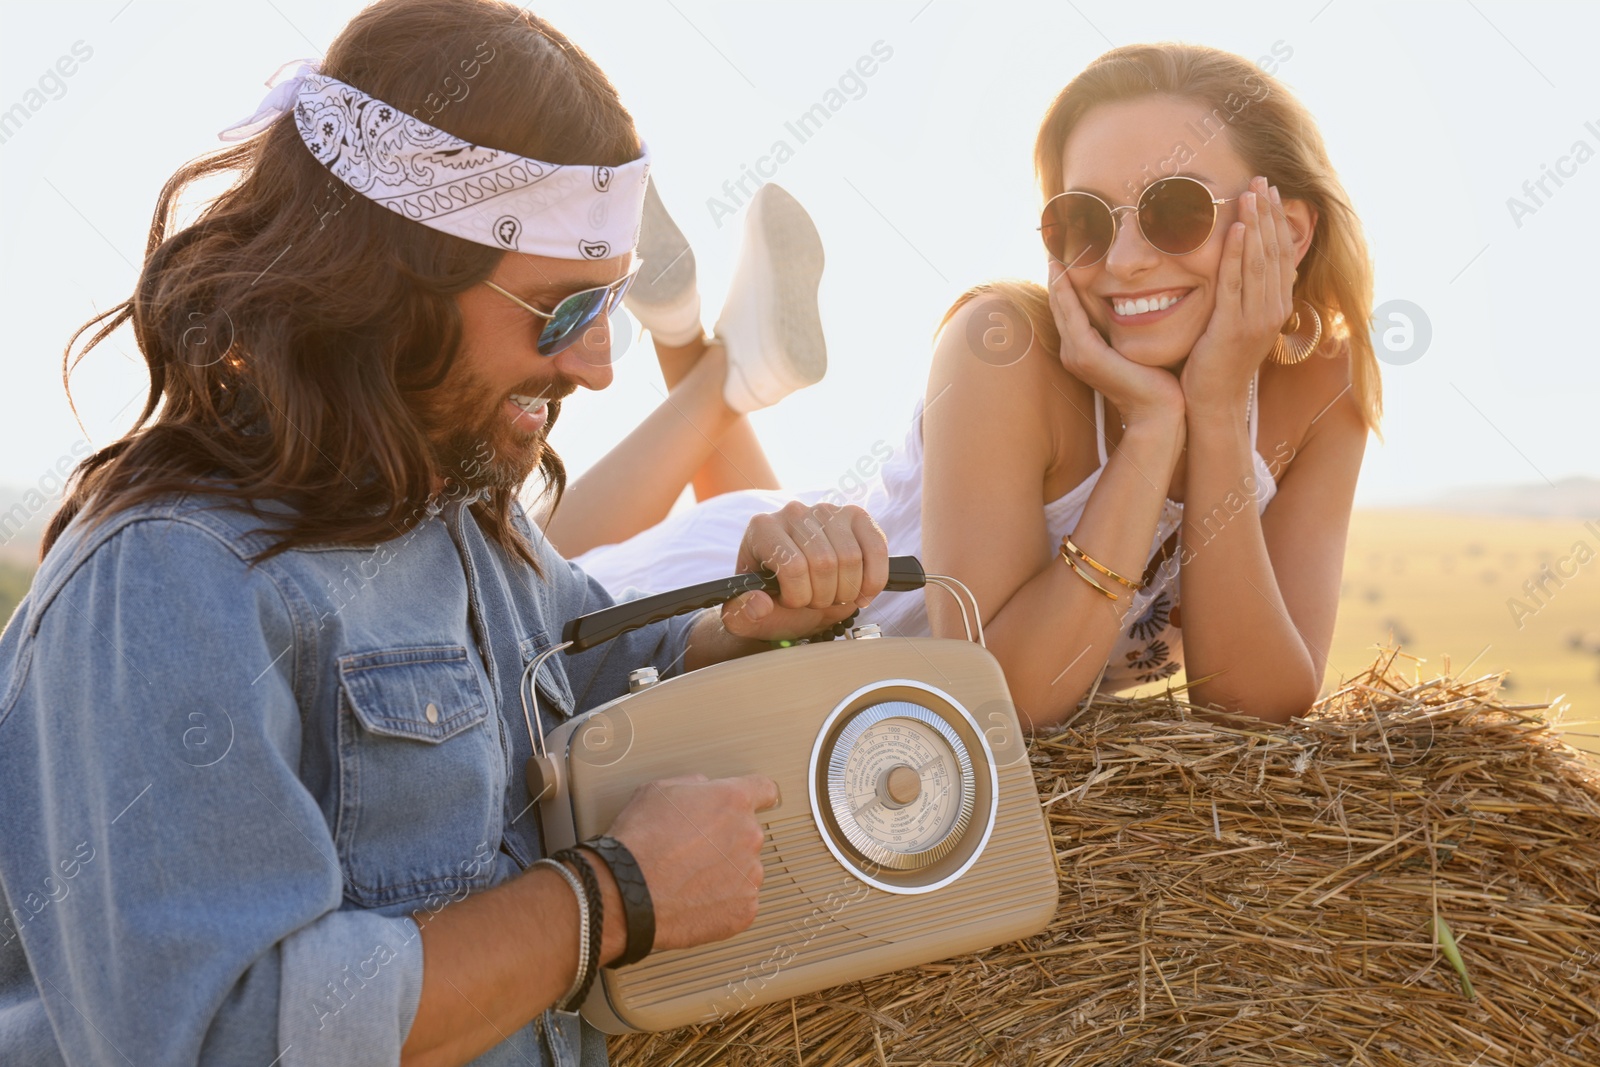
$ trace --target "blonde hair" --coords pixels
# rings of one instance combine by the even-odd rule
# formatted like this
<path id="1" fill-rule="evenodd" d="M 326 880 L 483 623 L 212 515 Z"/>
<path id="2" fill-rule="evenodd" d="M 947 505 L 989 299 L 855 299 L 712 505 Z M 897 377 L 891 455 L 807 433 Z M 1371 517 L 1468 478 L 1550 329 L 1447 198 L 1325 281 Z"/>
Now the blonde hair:
<path id="1" fill-rule="evenodd" d="M 1282 84 L 1240 56 L 1208 46 L 1166 42 L 1118 47 L 1101 55 L 1062 89 L 1047 111 L 1037 136 L 1033 159 L 1044 201 L 1063 191 L 1064 145 L 1084 115 L 1094 106 L 1154 95 L 1175 95 L 1199 101 L 1231 128 L 1231 145 L 1252 174 L 1266 175 L 1285 199 L 1299 199 L 1315 207 L 1318 216 L 1311 244 L 1301 263 L 1293 294 L 1315 306 L 1324 323 L 1324 345 L 1342 345 L 1350 351 L 1353 390 L 1368 427 L 1381 438 L 1381 377 L 1370 334 L 1374 270 L 1360 223 L 1327 155 L 1325 144 L 1308 110 Z M 1052 352 L 1061 344 L 1044 287 L 1032 280 L 1000 279 L 976 285 L 961 294 L 939 322 L 940 331 L 970 299 L 990 293 L 1010 300 L 1029 320 L 1037 338 Z"/>

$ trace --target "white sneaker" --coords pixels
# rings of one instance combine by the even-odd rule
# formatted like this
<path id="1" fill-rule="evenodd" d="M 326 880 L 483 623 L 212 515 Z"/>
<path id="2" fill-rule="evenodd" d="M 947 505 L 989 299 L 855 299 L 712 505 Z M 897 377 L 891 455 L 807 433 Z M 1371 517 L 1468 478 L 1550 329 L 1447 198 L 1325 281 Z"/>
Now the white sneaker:
<path id="1" fill-rule="evenodd" d="M 624 304 L 656 340 L 671 346 L 685 345 L 704 336 L 694 254 L 684 236 L 668 214 L 658 195 L 653 177 L 648 180 L 637 256 L 642 261 L 638 273 L 624 298 Z"/>
<path id="2" fill-rule="evenodd" d="M 723 395 L 731 408 L 742 413 L 772 405 L 790 393 L 821 380 L 826 370 L 826 348 L 817 305 L 817 290 L 824 263 L 821 240 L 808 214 L 790 194 L 776 184 L 766 183 L 750 201 L 736 270 L 713 336 L 726 347 L 728 366 Z"/>

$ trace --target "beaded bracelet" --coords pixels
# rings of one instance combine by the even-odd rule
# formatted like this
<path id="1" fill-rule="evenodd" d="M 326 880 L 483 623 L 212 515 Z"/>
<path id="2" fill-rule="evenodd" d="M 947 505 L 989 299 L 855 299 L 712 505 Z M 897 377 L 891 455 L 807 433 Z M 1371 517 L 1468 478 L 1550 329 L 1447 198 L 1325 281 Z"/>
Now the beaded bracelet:
<path id="1" fill-rule="evenodd" d="M 854 620 L 859 616 L 859 608 L 849 616 L 829 626 L 823 627 L 803 638 L 774 640 L 768 643 L 774 648 L 788 647 L 800 644 L 831 641 L 845 634 Z"/>
<path id="2" fill-rule="evenodd" d="M 586 996 L 588 984 L 592 981 L 593 971 L 589 964 L 590 950 L 589 901 L 584 887 L 577 876 L 563 864 L 552 858 L 543 858 L 534 862 L 530 867 L 548 865 L 559 873 L 572 890 L 577 901 L 579 912 L 579 933 L 578 964 L 572 985 L 556 1004 L 557 1010 L 572 1011 L 582 1002 L 577 995 L 581 992 Z"/>

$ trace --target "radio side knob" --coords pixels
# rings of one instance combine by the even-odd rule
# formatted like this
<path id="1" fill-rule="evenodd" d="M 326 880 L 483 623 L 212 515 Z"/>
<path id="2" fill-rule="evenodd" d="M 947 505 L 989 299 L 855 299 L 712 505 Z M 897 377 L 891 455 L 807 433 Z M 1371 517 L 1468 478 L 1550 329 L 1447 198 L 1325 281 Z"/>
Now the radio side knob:
<path id="1" fill-rule="evenodd" d="M 660 675 L 656 667 L 648 666 L 631 671 L 628 677 L 628 685 L 629 693 L 636 693 L 658 683 Z"/>

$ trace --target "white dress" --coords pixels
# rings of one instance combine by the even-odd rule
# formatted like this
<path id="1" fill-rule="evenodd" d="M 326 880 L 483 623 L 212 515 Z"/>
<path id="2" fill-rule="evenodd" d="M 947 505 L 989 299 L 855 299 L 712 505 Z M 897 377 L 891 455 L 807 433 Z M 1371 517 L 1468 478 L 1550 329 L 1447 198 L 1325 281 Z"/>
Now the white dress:
<path id="1" fill-rule="evenodd" d="M 861 505 L 885 532 L 890 555 L 921 555 L 922 399 L 918 399 L 904 444 L 861 491 L 849 495 L 836 489 L 802 491 L 748 490 L 722 494 L 675 513 L 626 541 L 593 549 L 573 559 L 620 600 L 732 575 L 738 547 L 751 518 L 758 513 L 774 511 L 793 500 Z M 1146 587 L 1135 594 L 1120 639 L 1106 665 L 1100 688 L 1113 691 L 1169 677 L 1181 670 L 1181 629 L 1170 620 L 1179 599 L 1179 559 L 1169 546 L 1169 555 Z M 860 614 L 856 623 L 876 623 L 889 636 L 929 636 L 924 595 L 949 596 L 945 590 L 931 587 L 925 592 L 885 592 Z M 1099 466 L 1080 484 L 1044 506 L 1044 520 L 1053 544 L 1074 530 L 1107 461 L 1103 396 L 1094 394 Z M 1255 469 L 1257 513 L 1264 511 L 1276 491 L 1276 482 L 1265 459 L 1256 451 L 1258 374 L 1251 387 L 1248 420 Z M 1165 500 L 1151 546 L 1152 560 L 1182 523 L 1183 503 Z"/>

